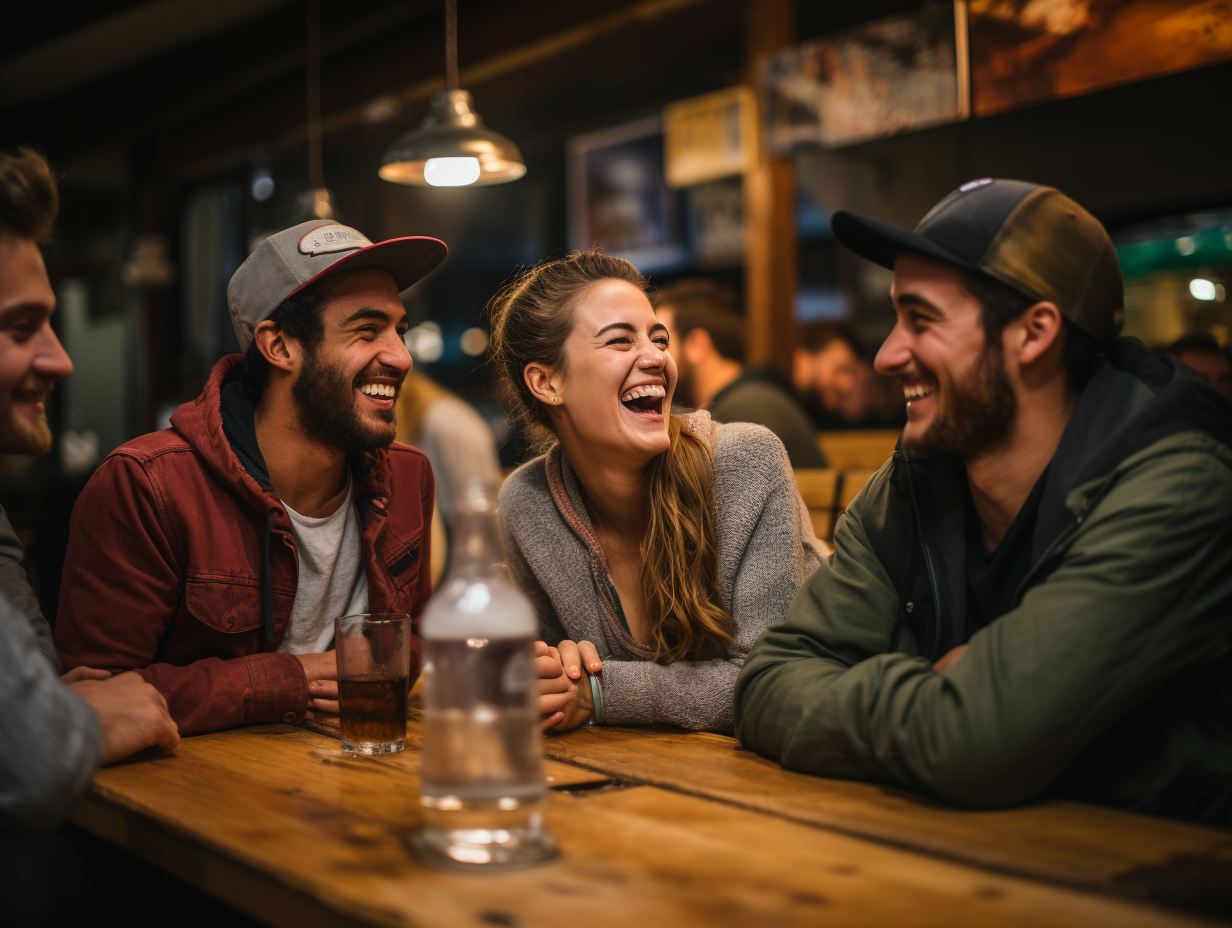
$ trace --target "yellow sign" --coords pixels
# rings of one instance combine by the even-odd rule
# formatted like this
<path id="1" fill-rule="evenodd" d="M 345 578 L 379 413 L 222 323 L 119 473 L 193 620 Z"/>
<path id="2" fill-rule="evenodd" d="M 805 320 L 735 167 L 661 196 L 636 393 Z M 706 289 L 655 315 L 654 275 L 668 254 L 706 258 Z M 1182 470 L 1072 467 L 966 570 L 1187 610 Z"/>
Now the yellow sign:
<path id="1" fill-rule="evenodd" d="M 756 98 L 752 90 L 744 86 L 738 86 L 669 104 L 664 112 L 665 176 L 671 187 L 684 187 L 744 172 L 755 166 L 757 158 L 757 115 Z"/>

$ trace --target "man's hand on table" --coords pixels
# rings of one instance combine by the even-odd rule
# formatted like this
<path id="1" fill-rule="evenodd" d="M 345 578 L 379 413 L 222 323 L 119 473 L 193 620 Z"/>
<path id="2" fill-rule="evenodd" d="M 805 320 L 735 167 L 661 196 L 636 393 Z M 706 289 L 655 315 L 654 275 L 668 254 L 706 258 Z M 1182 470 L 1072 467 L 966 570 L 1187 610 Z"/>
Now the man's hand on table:
<path id="1" fill-rule="evenodd" d="M 307 679 L 310 697 L 310 708 L 314 711 L 318 711 L 337 714 L 339 712 L 336 653 L 334 650 L 321 653 L 295 654 L 295 657 L 301 662 Z"/>
<path id="2" fill-rule="evenodd" d="M 541 641 L 535 644 L 535 667 L 539 682 L 539 708 L 544 717 L 543 726 L 545 730 L 566 731 L 583 724 L 593 716 L 594 706 L 589 680 L 582 679 L 582 668 L 597 674 L 602 668 L 596 649 L 589 641 L 575 642 L 565 639 L 554 648 Z"/>
<path id="3" fill-rule="evenodd" d="M 82 666 L 73 669 L 59 677 L 61 683 L 68 686 L 83 680 L 104 680 L 112 677 L 111 671 Z"/>
<path id="4" fill-rule="evenodd" d="M 98 716 L 103 739 L 103 764 L 112 763 L 148 747 L 157 746 L 166 751 L 173 751 L 180 742 L 177 725 L 170 716 L 165 698 L 138 674 L 131 671 L 112 676 L 110 672 L 89 668 L 77 668 L 60 677 L 66 685 L 93 708 Z"/>
<path id="5" fill-rule="evenodd" d="M 965 643 L 952 649 L 945 654 L 933 665 L 933 669 L 938 673 L 943 673 L 955 666 L 965 653 L 968 647 Z"/>

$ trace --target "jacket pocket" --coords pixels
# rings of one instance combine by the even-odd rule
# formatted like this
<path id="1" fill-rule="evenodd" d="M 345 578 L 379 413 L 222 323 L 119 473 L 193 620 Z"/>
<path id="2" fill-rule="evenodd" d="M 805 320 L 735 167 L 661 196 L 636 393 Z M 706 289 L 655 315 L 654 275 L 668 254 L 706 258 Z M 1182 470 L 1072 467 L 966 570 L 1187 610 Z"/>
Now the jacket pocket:
<path id="1" fill-rule="evenodd" d="M 191 576 L 186 579 L 185 590 L 185 602 L 187 610 L 193 617 L 208 627 L 224 633 L 240 633 L 259 628 L 262 624 L 261 591 L 259 582 L 233 578 L 219 579 Z"/>
<path id="2" fill-rule="evenodd" d="M 417 535 L 408 540 L 388 532 L 384 552 L 384 561 L 394 589 L 399 591 L 418 579 L 421 563 L 421 535 Z"/>

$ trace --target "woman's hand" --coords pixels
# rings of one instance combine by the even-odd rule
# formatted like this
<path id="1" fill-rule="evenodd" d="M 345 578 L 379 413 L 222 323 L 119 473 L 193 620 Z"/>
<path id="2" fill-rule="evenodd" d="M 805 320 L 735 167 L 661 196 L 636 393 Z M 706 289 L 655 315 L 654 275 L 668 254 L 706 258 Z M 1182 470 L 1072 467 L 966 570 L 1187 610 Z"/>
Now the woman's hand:
<path id="1" fill-rule="evenodd" d="M 572 681 L 580 680 L 582 667 L 591 674 L 596 674 L 602 671 L 602 664 L 598 656 L 596 647 L 589 641 L 574 642 L 570 640 L 562 640 L 557 648 L 564 671 Z"/>
<path id="2" fill-rule="evenodd" d="M 588 673 L 597 673 L 601 671 L 602 665 L 594 646 L 590 641 L 574 642 L 570 640 L 562 640 L 557 647 L 548 649 L 556 653 L 565 677 L 574 688 L 572 696 L 560 706 L 559 717 L 554 716 L 554 721 L 545 722 L 544 728 L 561 732 L 570 730 L 584 724 L 593 717 L 594 706 L 590 680 L 583 675 L 583 666 Z"/>
<path id="3" fill-rule="evenodd" d="M 543 726 L 545 730 L 553 727 L 565 718 L 564 708 L 575 698 L 578 691 L 577 685 L 571 681 L 563 668 L 558 649 L 550 646 L 542 641 L 535 642 L 534 663 L 535 672 L 538 679 L 538 707 L 543 717 Z"/>

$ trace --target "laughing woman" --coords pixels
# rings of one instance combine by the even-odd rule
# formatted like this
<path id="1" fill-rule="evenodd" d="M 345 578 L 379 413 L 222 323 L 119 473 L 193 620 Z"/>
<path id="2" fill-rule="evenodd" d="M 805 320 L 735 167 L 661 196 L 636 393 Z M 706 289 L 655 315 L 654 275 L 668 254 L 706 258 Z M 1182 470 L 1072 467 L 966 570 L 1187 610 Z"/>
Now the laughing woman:
<path id="1" fill-rule="evenodd" d="M 770 431 L 754 424 L 714 424 L 707 413 L 671 414 L 677 375 L 665 328 L 656 318 L 645 280 L 630 263 L 596 252 L 582 252 L 536 266 L 496 295 L 492 303 L 493 358 L 526 424 L 552 445 L 546 454 L 518 468 L 501 489 L 500 505 L 509 570 L 537 607 L 543 641 L 539 645 L 540 707 L 547 727 L 563 730 L 591 721 L 609 724 L 662 723 L 726 732 L 733 726 L 733 685 L 750 646 L 765 627 L 782 619 L 796 591 L 824 556 L 792 477 L 784 447 Z"/>

